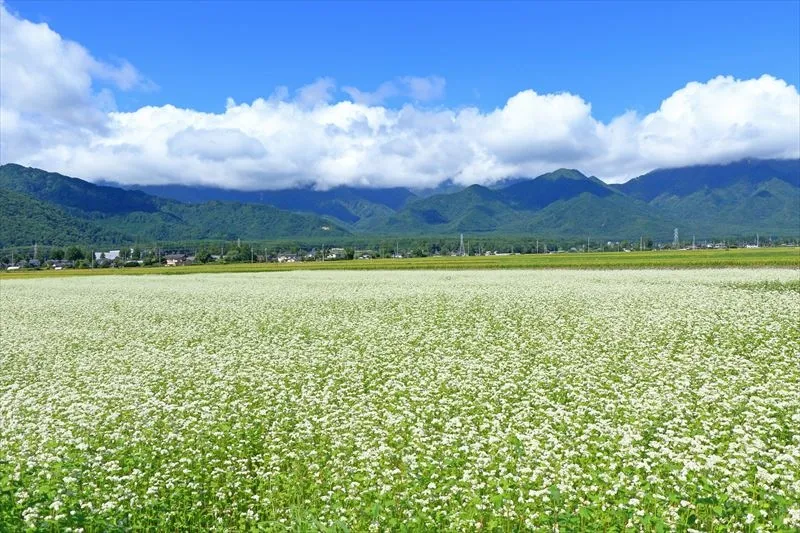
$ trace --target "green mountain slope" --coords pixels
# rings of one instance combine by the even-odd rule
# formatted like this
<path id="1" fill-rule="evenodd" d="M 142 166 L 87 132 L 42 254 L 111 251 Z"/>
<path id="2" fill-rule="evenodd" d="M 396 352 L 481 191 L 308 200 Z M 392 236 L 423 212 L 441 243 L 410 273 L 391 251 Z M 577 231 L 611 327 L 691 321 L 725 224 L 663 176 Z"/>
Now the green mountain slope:
<path id="1" fill-rule="evenodd" d="M 473 185 L 453 194 L 441 194 L 413 200 L 403 210 L 380 221 L 375 221 L 368 227 L 364 224 L 357 226 L 359 230 L 367 230 L 381 233 L 436 234 L 459 232 L 486 232 L 499 231 L 508 226 L 520 222 L 520 214 L 502 200 L 502 196 L 496 191 L 477 185 Z"/>
<path id="2" fill-rule="evenodd" d="M 557 201 L 532 215 L 523 228 L 524 232 L 556 237 L 592 237 L 612 240 L 633 238 L 640 235 L 661 239 L 668 239 L 675 222 L 657 214 L 646 203 L 618 194 L 599 196 L 585 192 L 575 197 Z"/>
<path id="3" fill-rule="evenodd" d="M 42 202 L 21 193 L 0 188 L 0 247 L 28 245 L 35 243 L 46 245 L 66 245 L 74 243 L 113 243 L 128 240 L 125 236 L 108 227 L 104 227 L 68 214 L 52 204 Z"/>
<path id="4" fill-rule="evenodd" d="M 200 204 L 215 201 L 249 204 L 262 204 L 296 212 L 305 212 L 334 218 L 345 224 L 354 224 L 363 218 L 372 216 L 376 213 L 394 212 L 415 196 L 408 189 L 400 187 L 380 189 L 341 186 L 322 191 L 308 187 L 295 189 L 240 191 L 204 186 L 176 185 L 157 185 L 145 186 L 137 185 L 124 188 L 145 192 L 150 195 L 183 203 Z M 110 181 L 109 185 L 120 186 Z"/>
<path id="5" fill-rule="evenodd" d="M 604 197 L 617 193 L 598 178 L 585 176 L 577 170 L 569 169 L 560 169 L 531 180 L 524 180 L 504 188 L 499 191 L 501 197 L 510 205 L 518 209 L 529 210 L 538 210 L 560 200 L 565 200 L 587 193 L 599 197 Z"/>
<path id="6" fill-rule="evenodd" d="M 649 202 L 663 195 L 686 197 L 704 189 L 721 189 L 742 182 L 752 185 L 757 185 L 775 178 L 785 182 L 794 187 L 800 187 L 800 159 L 792 160 L 745 160 L 722 165 L 701 165 L 670 169 L 659 169 L 633 179 L 625 183 L 611 186 L 632 197 Z"/>
<path id="7" fill-rule="evenodd" d="M 14 164 L 7 164 L 0 167 L 0 189 L 12 190 L 28 195 L 41 201 L 49 202 L 79 213 L 91 213 L 114 214 L 134 212 L 157 212 L 164 200 L 136 191 L 129 191 L 115 187 L 99 186 L 79 179 Z"/>
<path id="8" fill-rule="evenodd" d="M 721 188 L 711 188 L 705 187 L 685 196 L 663 193 L 648 203 L 663 215 L 680 221 L 680 225 L 696 233 L 717 235 L 751 233 L 755 232 L 785 234 L 793 229 L 800 232 L 800 188 L 793 186 L 781 179 L 773 178 L 766 181 L 758 182 L 743 180 Z"/>
<path id="9" fill-rule="evenodd" d="M 740 235 L 757 233 L 784 235 L 800 235 L 800 160 L 745 160 L 723 165 L 704 165 L 672 169 L 657 170 L 613 187 L 631 197 L 648 203 L 659 217 L 672 220 L 686 232 L 707 236 Z"/>
<path id="10" fill-rule="evenodd" d="M 102 235 L 105 242 L 126 242 L 132 239 L 145 240 L 183 240 L 240 238 L 254 240 L 332 235 L 340 236 L 348 233 L 342 227 L 318 215 L 294 213 L 266 205 L 214 202 L 199 204 L 185 204 L 175 201 L 157 198 L 141 192 L 97 185 L 77 179 L 36 169 L 9 164 L 0 167 L 0 190 L 19 195 L 36 202 L 39 207 L 53 212 L 53 216 L 70 216 L 63 224 L 80 228 L 75 235 L 86 235 L 76 240 L 82 242 L 95 242 Z M 30 242 L 31 232 L 24 229 L 25 209 L 9 203 L 4 225 L 14 228 L 15 239 Z"/>
<path id="11" fill-rule="evenodd" d="M 186 203 L 113 187 L 99 186 L 74 178 L 16 165 L 0 166 L 0 190 L 4 190 L 4 242 L 110 242 L 228 239 L 262 240 L 303 237 L 345 237 L 349 235 L 449 235 L 471 233 L 502 235 L 531 235 L 609 239 L 630 239 L 641 235 L 668 241 L 675 226 L 683 233 L 705 238 L 761 233 L 782 236 L 800 236 L 800 160 L 770 160 L 655 171 L 620 185 L 610 185 L 574 170 L 563 169 L 532 179 L 514 178 L 502 186 L 491 188 L 475 185 L 447 193 L 413 196 L 406 189 L 366 190 L 341 188 L 335 191 L 316 192 L 304 200 L 308 190 L 277 191 L 270 194 L 282 202 L 299 206 L 294 212 L 266 204 L 213 201 Z M 34 213 L 37 223 L 26 225 L 28 213 Z"/>

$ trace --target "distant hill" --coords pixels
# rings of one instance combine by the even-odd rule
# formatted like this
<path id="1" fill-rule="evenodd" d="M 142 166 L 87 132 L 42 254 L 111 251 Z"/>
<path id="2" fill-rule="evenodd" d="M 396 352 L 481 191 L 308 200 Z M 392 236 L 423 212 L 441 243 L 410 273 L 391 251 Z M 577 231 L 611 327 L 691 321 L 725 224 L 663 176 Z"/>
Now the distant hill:
<path id="1" fill-rule="evenodd" d="M 649 202 L 663 195 L 685 197 L 699 191 L 726 188 L 739 183 L 755 185 L 765 182 L 773 178 L 783 181 L 794 187 L 800 187 L 800 159 L 792 160 L 746 160 L 720 165 L 701 165 L 669 169 L 659 169 L 633 179 L 625 183 L 611 186 L 630 196 Z"/>
<path id="2" fill-rule="evenodd" d="M 695 233 L 705 235 L 751 234 L 756 232 L 792 235 L 800 234 L 800 160 L 746 160 L 723 165 L 707 165 L 657 170 L 613 187 L 628 196 L 645 202 L 660 216 L 675 220 L 677 225 Z"/>
<path id="3" fill-rule="evenodd" d="M 371 221 L 371 226 L 360 225 L 357 229 L 382 233 L 437 234 L 460 232 L 492 232 L 500 230 L 518 220 L 518 214 L 504 202 L 498 192 L 479 185 L 473 185 L 452 194 L 440 194 L 415 200 L 398 212 L 383 220 Z"/>
<path id="4" fill-rule="evenodd" d="M 29 196 L 10 190 L 0 188 L 0 246 L 19 246 L 37 243 L 44 245 L 64 245 L 73 243 L 122 242 L 126 236 L 116 231 L 66 213 L 53 204 L 39 201 Z"/>
<path id="5" fill-rule="evenodd" d="M 188 204 L 155 197 L 142 192 L 97 185 L 78 179 L 14 164 L 0 165 L 0 189 L 2 193 L 2 228 L 0 246 L 27 244 L 34 242 L 60 244 L 83 242 L 110 244 L 140 240 L 250 239 L 254 240 L 322 236 L 342 236 L 348 233 L 341 225 L 318 215 L 291 212 L 266 205 L 255 205 L 227 202 L 209 202 L 201 204 Z"/>
<path id="6" fill-rule="evenodd" d="M 576 170 L 568 169 L 561 169 L 530 180 L 519 181 L 500 190 L 502 198 L 510 205 L 518 209 L 529 210 L 535 210 L 543 208 L 558 200 L 567 200 L 585 193 L 601 198 L 617 193 L 599 179 L 588 177 Z"/>
<path id="7" fill-rule="evenodd" d="M 162 202 L 157 198 L 140 192 L 128 191 L 115 187 L 95 185 L 80 179 L 64 176 L 59 174 L 13 164 L 0 166 L 0 189 L 11 190 L 28 195 L 39 200 L 84 213 L 116 214 L 134 212 L 157 212 Z"/>
<path id="8" fill-rule="evenodd" d="M 550 238 L 594 238 L 616 240 L 644 237 L 670 241 L 674 226 L 684 234 L 703 238 L 746 235 L 800 236 L 800 160 L 747 160 L 736 163 L 656 170 L 623 184 L 610 185 L 573 169 L 562 169 L 534 178 L 516 177 L 490 187 L 476 185 L 462 187 L 450 182 L 435 190 L 413 192 L 404 188 L 374 189 L 343 187 L 322 191 L 303 189 L 252 192 L 188 186 L 160 186 L 129 190 L 11 164 L 0 167 L 0 183 L 3 223 L 0 244 L 40 242 L 127 242 L 131 240 L 272 239 L 303 237 L 389 236 L 474 234 L 495 235 L 532 235 Z M 26 224 L 31 213 L 37 223 Z"/>
<path id="9" fill-rule="evenodd" d="M 359 225 L 356 229 L 384 232 L 393 229 L 413 234 L 429 234 L 471 232 L 477 233 L 533 234 L 554 237 L 567 237 L 584 236 L 588 231 L 595 235 L 607 235 L 611 238 L 643 233 L 666 235 L 672 228 L 671 222 L 641 201 L 630 198 L 596 178 L 586 176 L 576 170 L 561 169 L 533 179 L 515 179 L 506 187 L 495 189 L 474 185 L 450 194 L 441 194 L 410 201 L 406 207 L 379 223 L 374 220 L 369 228 Z"/>
<path id="10" fill-rule="evenodd" d="M 265 190 L 243 191 L 201 186 L 169 185 L 141 186 L 137 185 L 128 188 L 154 196 L 186 203 L 203 203 L 213 201 L 234 202 L 246 204 L 264 204 L 287 210 L 312 213 L 333 217 L 345 223 L 355 223 L 365 215 L 384 209 L 395 210 L 400 208 L 415 195 L 406 188 L 390 188 L 380 189 L 345 187 L 338 187 L 323 191 L 307 188 L 280 190 Z"/>

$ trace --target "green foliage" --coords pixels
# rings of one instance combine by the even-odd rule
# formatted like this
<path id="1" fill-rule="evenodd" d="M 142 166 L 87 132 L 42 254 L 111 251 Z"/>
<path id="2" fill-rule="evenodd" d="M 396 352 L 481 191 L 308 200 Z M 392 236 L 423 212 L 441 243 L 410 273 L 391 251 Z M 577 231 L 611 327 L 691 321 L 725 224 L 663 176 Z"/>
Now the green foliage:
<path id="1" fill-rule="evenodd" d="M 188 204 L 113 187 L 100 187 L 78 179 L 16 165 L 0 166 L 0 247 L 37 243 L 57 245 L 72 244 L 121 245 L 133 242 L 248 241 L 298 240 L 318 246 L 348 246 L 365 250 L 359 243 L 366 240 L 371 248 L 386 236 L 415 237 L 405 247 L 405 254 L 427 255 L 437 250 L 445 254 L 455 249 L 447 241 L 462 233 L 470 234 L 473 241 L 484 240 L 485 249 L 532 251 L 535 239 L 548 240 L 549 248 L 581 249 L 587 236 L 596 242 L 646 239 L 653 247 L 653 241 L 671 242 L 673 227 L 680 227 L 682 237 L 693 235 L 699 239 L 760 234 L 795 238 L 800 236 L 800 161 L 784 161 L 760 161 L 656 171 L 621 185 L 609 185 L 575 170 L 563 169 L 532 179 L 516 179 L 492 188 L 476 185 L 459 189 L 450 186 L 447 193 L 418 198 L 405 189 L 378 190 L 342 188 L 325 191 L 274 191 L 253 199 L 253 193 L 229 191 L 225 199 L 254 200 L 255 204 L 215 201 Z M 203 189 L 197 198 L 206 199 L 222 193 Z M 297 211 L 288 211 L 263 203 L 265 198 Z M 182 194 L 191 194 L 193 188 L 184 186 Z M 427 244 L 422 241 L 431 236 L 440 237 Z M 395 247 L 388 242 L 383 250 Z"/>
<path id="2" fill-rule="evenodd" d="M 370 233 L 420 235 L 453 235 L 461 232 L 510 235 L 533 234 L 553 239 L 569 239 L 586 235 L 607 240 L 616 240 L 642 235 L 664 241 L 670 241 L 672 228 L 680 227 L 685 235 L 692 234 L 704 238 L 761 233 L 795 237 L 800 235 L 800 188 L 797 183 L 800 172 L 796 161 L 767 161 L 751 165 L 727 165 L 659 171 L 621 185 L 607 185 L 593 177 L 587 177 L 577 171 L 564 169 L 529 180 L 521 180 L 508 186 L 495 189 L 474 185 L 461 190 L 412 200 L 397 212 L 363 219 L 351 227 L 357 232 Z"/>
<path id="3" fill-rule="evenodd" d="M 2 272 L 0 276 L 4 279 L 108 274 L 125 275 L 158 274 L 182 275 L 196 273 L 271 272 L 305 270 L 442 270 L 569 269 L 594 270 L 617 269 L 654 269 L 743 268 L 777 267 L 800 269 L 800 249 L 787 247 L 754 249 L 640 252 L 624 253 L 609 252 L 601 253 L 571 253 L 465 257 L 419 257 L 403 259 L 382 259 L 343 261 L 318 261 L 291 263 L 249 263 L 249 255 L 245 255 L 248 263 L 216 262 L 177 267 L 159 267 L 139 269 L 134 271 L 123 270 L 101 271 L 97 270 L 77 271 L 73 270 L 24 272 Z M 151 264 L 154 260 L 145 259 L 145 265 Z M 747 286 L 742 288 L 764 288 Z"/>
<path id="4" fill-rule="evenodd" d="M 57 206 L 43 202 L 17 192 L 0 188 L 0 247 L 38 244 L 43 245 L 64 245 L 74 243 L 101 242 L 120 242 L 125 236 L 111 228 L 103 227 L 90 221 L 81 219 L 66 213 Z"/>
<path id="5" fill-rule="evenodd" d="M 67 260 L 74 261 L 80 260 L 85 258 L 84 252 L 80 248 L 76 246 L 71 246 L 66 249 L 65 253 L 65 257 Z"/>
<path id="6" fill-rule="evenodd" d="M 157 211 L 162 200 L 137 191 L 130 191 L 114 187 L 98 186 L 79 179 L 13 164 L 7 164 L 0 167 L 0 189 L 13 190 L 47 202 L 71 209 L 80 214 L 94 212 L 101 213 L 152 212 Z"/>
<path id="7" fill-rule="evenodd" d="M 71 243 L 118 244 L 134 241 L 176 241 L 194 239 L 256 239 L 296 237 L 341 237 L 348 233 L 338 225 L 317 215 L 293 213 L 266 205 L 213 202 L 202 204 L 186 204 L 152 197 L 141 192 L 98 186 L 81 180 L 9 163 L 0 167 L 0 217 L 3 221 L 0 231 L 0 247 L 37 243 L 58 245 Z"/>

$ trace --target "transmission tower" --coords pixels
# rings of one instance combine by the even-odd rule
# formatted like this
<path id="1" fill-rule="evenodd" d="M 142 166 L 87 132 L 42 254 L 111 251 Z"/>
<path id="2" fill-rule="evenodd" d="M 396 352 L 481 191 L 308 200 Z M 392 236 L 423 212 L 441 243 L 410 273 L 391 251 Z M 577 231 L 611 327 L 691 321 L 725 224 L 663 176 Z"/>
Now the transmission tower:
<path id="1" fill-rule="evenodd" d="M 678 228 L 674 228 L 673 239 L 673 248 L 678 250 L 679 246 L 679 233 Z"/>
<path id="2" fill-rule="evenodd" d="M 459 249 L 457 255 L 460 256 L 464 256 L 465 254 L 465 247 L 464 245 L 463 232 L 460 236 L 460 244 Z"/>

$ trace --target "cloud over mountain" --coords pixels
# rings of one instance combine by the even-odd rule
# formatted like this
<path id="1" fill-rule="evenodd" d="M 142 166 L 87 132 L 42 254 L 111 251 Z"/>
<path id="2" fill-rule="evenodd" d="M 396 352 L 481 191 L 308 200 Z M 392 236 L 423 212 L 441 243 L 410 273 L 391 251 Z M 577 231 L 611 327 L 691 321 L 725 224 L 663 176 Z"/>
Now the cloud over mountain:
<path id="1" fill-rule="evenodd" d="M 269 97 L 242 104 L 229 99 L 224 112 L 210 113 L 170 105 L 143 107 L 131 112 L 116 112 L 113 91 L 147 90 L 154 86 L 129 62 L 101 62 L 79 44 L 65 39 L 46 25 L 23 20 L 0 5 L 1 39 L 0 56 L 0 161 L 30 165 L 91 179 L 110 178 L 127 183 L 197 183 L 247 189 L 280 188 L 312 183 L 322 188 L 343 184 L 379 186 L 431 186 L 449 178 L 461 183 L 487 183 L 510 176 L 535 175 L 560 167 L 580 168 L 614 182 L 660 167 L 731 161 L 745 157 L 800 157 L 800 96 L 796 87 L 769 75 L 742 80 L 723 75 L 704 82 L 690 82 L 667 97 L 656 111 L 643 116 L 629 111 L 606 123 L 593 118 L 591 104 L 575 93 L 541 94 L 531 89 L 521 90 L 498 109 L 430 107 L 445 91 L 443 77 L 400 77 L 380 85 L 371 92 L 348 86 L 339 88 L 334 79 L 324 77 L 293 91 L 280 86 Z M 401 106 L 387 106 L 387 100 L 406 101 Z"/>

